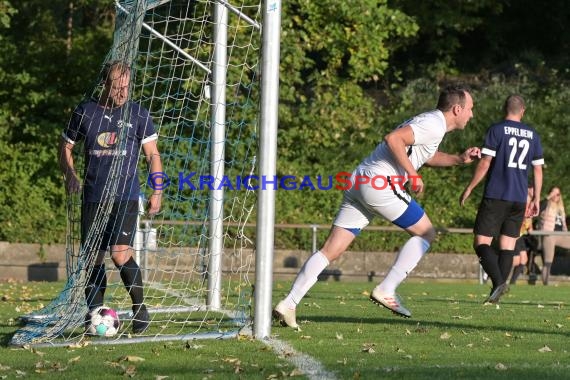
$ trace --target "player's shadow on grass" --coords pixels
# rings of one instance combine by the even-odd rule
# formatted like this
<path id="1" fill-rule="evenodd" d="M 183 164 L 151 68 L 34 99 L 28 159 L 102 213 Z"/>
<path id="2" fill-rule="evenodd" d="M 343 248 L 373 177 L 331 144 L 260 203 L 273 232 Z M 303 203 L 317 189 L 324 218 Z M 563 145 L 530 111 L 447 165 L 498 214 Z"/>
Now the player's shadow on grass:
<path id="1" fill-rule="evenodd" d="M 527 306 L 536 308 L 538 305 L 549 306 L 562 306 L 566 304 L 564 302 L 548 301 L 544 302 L 526 299 L 510 299 L 507 297 L 503 296 L 500 301 L 499 306 Z M 483 307 L 492 306 L 496 306 L 489 304 L 485 304 L 486 297 L 477 298 L 469 299 L 455 299 L 435 298 L 431 298 L 427 297 L 429 298 L 424 298 L 415 300 L 415 302 L 422 303 L 435 303 L 433 302 L 442 303 L 448 303 L 456 302 L 460 304 L 476 305 L 480 305 Z"/>
<path id="2" fill-rule="evenodd" d="M 1 333 L 0 334 L 0 346 L 3 347 L 10 347 L 10 342 L 12 338 L 15 333 L 15 331 L 11 331 L 13 332 Z M 0 325 L 0 327 L 4 327 L 7 325 Z"/>
<path id="3" fill-rule="evenodd" d="M 465 330 L 467 329 L 485 331 L 495 330 L 503 332 L 526 334 L 554 335 L 558 336 L 563 335 L 570 337 L 570 332 L 556 331 L 548 329 L 526 328 L 516 328 L 510 325 L 506 325 L 488 324 L 480 325 L 465 323 L 456 323 L 447 321 L 442 321 L 411 318 L 405 318 L 397 316 L 389 317 L 381 317 L 371 316 L 355 317 L 311 315 L 301 316 L 297 316 L 297 321 L 309 321 L 311 323 L 343 323 L 355 325 L 361 324 L 372 325 L 378 324 L 379 325 L 408 326 L 411 332 L 422 330 L 418 332 L 425 332 L 426 329 L 435 328 L 443 330 L 447 330 L 455 328 Z M 384 312 L 382 309 L 378 312 Z"/>

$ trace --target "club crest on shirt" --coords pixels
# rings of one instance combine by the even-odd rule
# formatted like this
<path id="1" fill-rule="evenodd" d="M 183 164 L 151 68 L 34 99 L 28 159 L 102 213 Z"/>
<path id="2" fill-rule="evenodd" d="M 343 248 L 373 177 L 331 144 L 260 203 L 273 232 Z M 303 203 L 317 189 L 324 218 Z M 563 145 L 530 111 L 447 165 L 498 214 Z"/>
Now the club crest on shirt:
<path id="1" fill-rule="evenodd" d="M 122 128 L 126 126 L 126 127 L 131 128 L 132 128 L 133 125 L 130 123 L 126 122 L 122 120 L 119 120 L 117 123 L 117 127 L 120 128 Z"/>
<path id="2" fill-rule="evenodd" d="M 115 132 L 102 132 L 104 133 L 100 133 L 97 137 L 97 142 L 101 147 L 108 148 L 114 146 L 117 142 L 117 133 Z"/>

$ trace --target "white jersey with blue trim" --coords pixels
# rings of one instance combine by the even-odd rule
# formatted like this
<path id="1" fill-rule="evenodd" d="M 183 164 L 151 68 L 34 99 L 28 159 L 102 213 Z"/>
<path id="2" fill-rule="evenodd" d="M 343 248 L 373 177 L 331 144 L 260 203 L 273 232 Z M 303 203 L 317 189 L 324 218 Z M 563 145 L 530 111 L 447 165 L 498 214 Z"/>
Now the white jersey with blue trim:
<path id="1" fill-rule="evenodd" d="M 428 160 L 434 156 L 447 130 L 446 122 L 443 113 L 439 110 L 434 110 L 417 115 L 410 119 L 399 125 L 396 129 L 410 125 L 414 134 L 414 144 L 406 147 L 406 152 L 415 170 L 421 168 Z M 397 163 L 390 149 L 384 140 L 382 141 L 369 156 L 362 161 L 356 169 L 358 174 L 370 177 L 379 176 L 389 176 L 398 175 L 408 177 L 403 167 Z"/>

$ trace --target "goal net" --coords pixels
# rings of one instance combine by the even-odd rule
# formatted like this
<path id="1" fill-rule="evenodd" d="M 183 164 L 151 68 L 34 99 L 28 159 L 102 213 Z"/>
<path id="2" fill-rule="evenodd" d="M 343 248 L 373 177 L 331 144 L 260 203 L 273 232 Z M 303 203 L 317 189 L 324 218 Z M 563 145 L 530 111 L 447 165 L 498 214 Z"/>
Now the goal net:
<path id="1" fill-rule="evenodd" d="M 128 62 L 131 68 L 130 98 L 149 110 L 159 136 L 157 143 L 163 166 L 162 173 L 150 173 L 141 150 L 138 164 L 139 180 L 141 184 L 141 210 L 156 184 L 155 178 L 160 177 L 163 191 L 161 212 L 152 218 L 140 211 L 137 234 L 134 240 L 135 258 L 140 267 L 144 286 L 144 300 L 150 315 L 150 326 L 143 334 L 133 334 L 131 301 L 117 269 L 106 253 L 105 262 L 107 281 L 104 304 L 116 310 L 121 321 L 119 333 L 110 339 L 85 335 L 85 317 L 88 311 L 85 299 L 85 288 L 113 206 L 124 156 L 115 154 L 104 191 L 105 196 L 97 209 L 93 226 L 81 236 L 81 195 L 68 195 L 67 281 L 59 295 L 47 306 L 21 318 L 24 324 L 11 339 L 11 345 L 66 345 L 86 342 L 119 344 L 142 340 L 165 340 L 233 337 L 252 322 L 254 253 L 257 181 L 256 170 L 260 114 L 261 0 L 242 0 L 236 4 L 223 0 L 122 0 L 116 3 L 116 19 L 113 45 L 103 63 L 119 60 Z M 82 146 L 74 148 L 75 167 L 80 174 L 85 163 Z M 96 78 L 94 89 L 86 95 L 97 98 L 102 90 L 100 78 Z M 128 125 L 128 116 L 122 121 Z"/>

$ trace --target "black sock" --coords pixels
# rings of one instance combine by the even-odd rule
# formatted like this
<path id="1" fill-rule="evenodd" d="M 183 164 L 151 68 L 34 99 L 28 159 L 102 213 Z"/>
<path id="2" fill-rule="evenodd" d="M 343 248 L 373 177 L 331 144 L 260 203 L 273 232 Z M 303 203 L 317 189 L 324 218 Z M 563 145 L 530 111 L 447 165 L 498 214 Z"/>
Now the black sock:
<path id="1" fill-rule="evenodd" d="M 522 264 L 520 264 L 514 267 L 512 276 L 510 282 L 510 284 L 515 284 L 518 278 L 524 271 L 525 266 Z"/>
<path id="2" fill-rule="evenodd" d="M 499 259 L 494 249 L 487 244 L 482 244 L 474 248 L 479 260 L 479 261 L 484 270 L 488 275 L 492 282 L 494 289 L 500 285 L 504 282 L 499 266 Z"/>
<path id="3" fill-rule="evenodd" d="M 141 271 L 138 265 L 132 257 L 122 266 L 116 266 L 119 270 L 120 276 L 124 284 L 126 289 L 130 296 L 133 304 L 133 306 L 143 304 L 144 299 L 143 296 L 143 287 Z"/>
<path id="4" fill-rule="evenodd" d="M 103 305 L 104 303 L 104 294 L 106 289 L 107 283 L 107 278 L 106 274 L 105 265 L 104 264 L 100 265 L 96 265 L 94 266 L 87 283 L 85 290 L 86 301 L 88 306 L 90 310 Z"/>
<path id="5" fill-rule="evenodd" d="M 499 259 L 498 264 L 499 262 L 499 266 L 503 280 L 505 281 L 508 279 L 512 266 L 514 254 L 514 250 L 500 250 Z"/>

